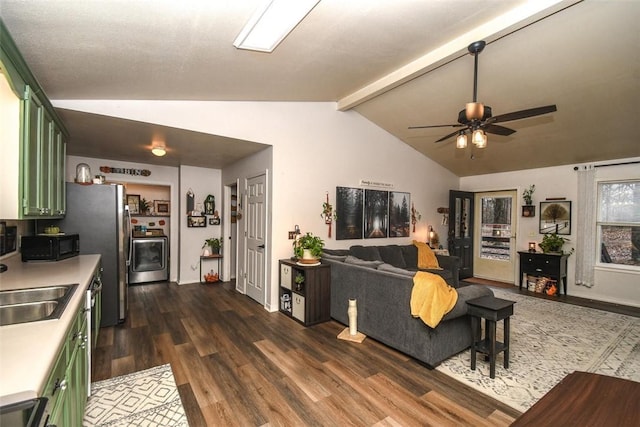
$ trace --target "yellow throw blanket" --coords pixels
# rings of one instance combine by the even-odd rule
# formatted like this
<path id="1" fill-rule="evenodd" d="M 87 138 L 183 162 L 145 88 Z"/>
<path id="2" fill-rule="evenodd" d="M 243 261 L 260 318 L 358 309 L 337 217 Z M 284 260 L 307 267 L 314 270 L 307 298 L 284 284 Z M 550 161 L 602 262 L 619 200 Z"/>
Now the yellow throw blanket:
<path id="1" fill-rule="evenodd" d="M 447 284 L 441 276 L 432 273 L 424 272 L 417 272 L 413 279 L 414 283 L 410 300 L 411 314 L 414 317 L 418 317 L 426 324 L 432 328 L 436 327 L 444 316 L 446 314 L 454 308 L 458 298 L 457 290 Z"/>
<path id="2" fill-rule="evenodd" d="M 426 243 L 420 242 L 414 240 L 413 243 L 418 249 L 418 265 L 417 265 L 419 269 L 441 269 L 438 262 L 437 258 L 435 254 L 432 250 Z"/>

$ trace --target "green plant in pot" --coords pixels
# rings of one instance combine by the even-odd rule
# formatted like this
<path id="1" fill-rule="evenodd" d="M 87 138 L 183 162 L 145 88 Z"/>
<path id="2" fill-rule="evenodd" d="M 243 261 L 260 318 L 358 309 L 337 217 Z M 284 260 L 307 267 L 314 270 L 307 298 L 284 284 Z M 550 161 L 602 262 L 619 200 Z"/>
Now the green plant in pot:
<path id="1" fill-rule="evenodd" d="M 313 234 L 309 232 L 293 242 L 294 255 L 300 260 L 311 260 L 315 263 L 321 257 L 324 244 L 323 240 L 319 237 L 313 235 Z"/>
<path id="2" fill-rule="evenodd" d="M 221 239 L 217 238 L 208 238 L 203 245 L 202 248 L 209 246 L 212 254 L 219 254 L 219 253 L 222 243 Z"/>
<path id="3" fill-rule="evenodd" d="M 564 238 L 560 236 L 555 233 L 545 234 L 541 243 L 538 244 L 544 253 L 563 253 L 563 246 L 569 239 Z"/>
<path id="4" fill-rule="evenodd" d="M 301 290 L 304 282 L 305 281 L 305 277 L 303 274 L 299 273 L 297 273 L 294 279 L 294 280 L 296 284 L 296 290 Z"/>

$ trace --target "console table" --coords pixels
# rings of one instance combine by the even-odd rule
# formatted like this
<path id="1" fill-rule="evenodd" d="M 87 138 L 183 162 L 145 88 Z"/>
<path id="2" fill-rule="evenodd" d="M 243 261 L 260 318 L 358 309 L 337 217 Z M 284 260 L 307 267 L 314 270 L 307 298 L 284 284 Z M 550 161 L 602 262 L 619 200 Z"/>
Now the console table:
<path id="1" fill-rule="evenodd" d="M 564 294 L 567 295 L 567 266 L 568 254 L 549 254 L 537 252 L 519 251 L 520 261 L 520 274 L 519 289 L 522 289 L 523 283 L 523 274 L 548 277 L 557 281 L 558 285 L 558 294 L 562 294 L 562 288 L 564 285 Z"/>

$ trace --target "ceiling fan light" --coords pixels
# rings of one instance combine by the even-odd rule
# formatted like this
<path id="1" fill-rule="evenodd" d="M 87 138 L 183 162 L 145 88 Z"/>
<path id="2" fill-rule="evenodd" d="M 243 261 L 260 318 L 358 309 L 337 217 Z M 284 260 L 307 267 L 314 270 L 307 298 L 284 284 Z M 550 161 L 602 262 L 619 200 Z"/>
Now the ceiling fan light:
<path id="1" fill-rule="evenodd" d="M 466 104 L 465 112 L 467 120 L 481 120 L 484 115 L 484 104 L 476 102 Z"/>
<path id="2" fill-rule="evenodd" d="M 478 148 L 485 148 L 487 144 L 487 137 L 483 130 L 479 129 L 477 129 L 473 131 L 472 140 L 473 144 Z"/>
<path id="3" fill-rule="evenodd" d="M 460 133 L 456 139 L 456 147 L 460 149 L 462 149 L 466 148 L 467 144 L 467 137 L 465 133 L 464 132 L 460 132 Z"/>
<path id="4" fill-rule="evenodd" d="M 163 146 L 153 146 L 151 150 L 152 154 L 159 157 L 166 155 L 166 148 Z"/>

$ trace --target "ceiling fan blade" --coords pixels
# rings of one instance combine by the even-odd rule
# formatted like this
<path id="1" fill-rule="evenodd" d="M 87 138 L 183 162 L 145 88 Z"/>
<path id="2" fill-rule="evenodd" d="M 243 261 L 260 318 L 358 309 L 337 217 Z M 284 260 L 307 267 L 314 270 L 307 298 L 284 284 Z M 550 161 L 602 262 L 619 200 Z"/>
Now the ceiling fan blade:
<path id="1" fill-rule="evenodd" d="M 434 142 L 436 143 L 441 142 L 447 139 L 448 139 L 453 136 L 457 135 L 459 132 L 460 131 L 455 131 L 441 138 Z"/>
<path id="2" fill-rule="evenodd" d="M 487 125 L 482 128 L 488 133 L 504 136 L 508 136 L 516 132 L 515 130 L 501 126 L 492 124 Z"/>
<path id="3" fill-rule="evenodd" d="M 410 129 L 421 129 L 430 128 L 449 127 L 462 127 L 467 125 L 457 124 L 444 124 L 442 125 L 433 125 L 415 126 L 411 126 L 407 128 Z"/>
<path id="4" fill-rule="evenodd" d="M 530 109 L 513 112 L 495 116 L 487 120 L 490 123 L 496 123 L 517 120 L 549 113 L 557 111 L 556 105 L 547 105 L 549 106 L 544 106 Z"/>

